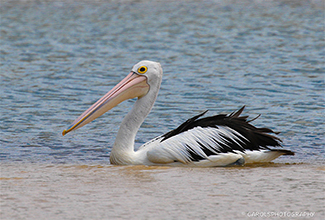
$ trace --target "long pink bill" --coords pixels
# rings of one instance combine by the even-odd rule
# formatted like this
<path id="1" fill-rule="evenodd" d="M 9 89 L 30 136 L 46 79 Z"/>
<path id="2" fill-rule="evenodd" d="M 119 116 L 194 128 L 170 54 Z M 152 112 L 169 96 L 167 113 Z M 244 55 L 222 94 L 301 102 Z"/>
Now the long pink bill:
<path id="1" fill-rule="evenodd" d="M 87 124 L 103 114 L 111 109 L 116 106 L 123 101 L 137 97 L 140 97 L 148 93 L 150 87 L 147 83 L 147 78 L 143 75 L 139 75 L 133 72 L 132 72 L 126 77 L 111 90 L 101 98 L 87 110 L 83 113 L 66 129 L 61 133 L 64 135 L 73 130 L 75 130 Z"/>

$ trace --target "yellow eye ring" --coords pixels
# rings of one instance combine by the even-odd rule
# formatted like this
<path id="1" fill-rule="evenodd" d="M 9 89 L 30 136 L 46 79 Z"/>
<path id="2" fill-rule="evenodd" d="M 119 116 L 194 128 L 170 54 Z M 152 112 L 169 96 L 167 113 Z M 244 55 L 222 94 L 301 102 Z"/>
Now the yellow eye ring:
<path id="1" fill-rule="evenodd" d="M 147 72 L 148 68 L 146 66 L 142 66 L 140 67 L 139 67 L 137 71 L 139 72 L 137 73 L 143 74 Z"/>

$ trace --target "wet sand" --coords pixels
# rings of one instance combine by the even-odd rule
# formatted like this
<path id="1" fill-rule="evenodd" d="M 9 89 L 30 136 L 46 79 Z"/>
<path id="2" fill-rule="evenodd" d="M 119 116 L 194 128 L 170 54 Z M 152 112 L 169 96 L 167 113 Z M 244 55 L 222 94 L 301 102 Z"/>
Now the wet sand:
<path id="1" fill-rule="evenodd" d="M 3 163 L 1 167 L 1 219 L 260 219 L 268 217 L 272 219 L 321 219 L 325 218 L 324 207 L 324 182 L 325 165 L 271 163 L 264 165 L 260 164 L 252 166 L 217 168 L 183 168 L 131 166 L 53 164 Z"/>

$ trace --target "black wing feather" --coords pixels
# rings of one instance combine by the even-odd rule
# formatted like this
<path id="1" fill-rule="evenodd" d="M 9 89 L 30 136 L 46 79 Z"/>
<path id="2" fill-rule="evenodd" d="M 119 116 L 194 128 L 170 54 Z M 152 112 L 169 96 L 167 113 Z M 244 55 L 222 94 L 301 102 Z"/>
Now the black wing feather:
<path id="1" fill-rule="evenodd" d="M 268 128 L 257 128 L 249 123 L 252 121 L 256 119 L 256 118 L 250 121 L 247 120 L 248 116 L 240 116 L 246 106 L 244 106 L 238 110 L 228 115 L 222 114 L 209 117 L 201 118 L 207 111 L 200 114 L 189 119 L 177 128 L 161 136 L 163 137 L 161 141 L 162 142 L 176 135 L 181 133 L 192 129 L 196 127 L 209 127 L 218 128 L 218 126 L 226 126 L 236 131 L 242 135 L 245 139 L 241 138 L 241 143 L 239 144 L 232 141 L 230 137 L 223 136 L 227 144 L 223 144 L 219 149 L 214 149 L 212 151 L 205 147 L 206 146 L 201 145 L 201 149 L 205 152 L 207 156 L 217 154 L 213 151 L 215 150 L 219 153 L 233 152 L 235 150 L 243 151 L 248 150 L 257 150 L 266 149 L 270 150 L 269 146 L 273 147 L 277 146 L 281 146 L 281 140 L 277 137 L 271 134 L 277 134 L 277 133 Z M 191 157 L 195 160 L 199 160 L 204 159 L 199 155 L 195 154 L 191 154 Z M 220 141 L 215 140 L 220 146 Z"/>

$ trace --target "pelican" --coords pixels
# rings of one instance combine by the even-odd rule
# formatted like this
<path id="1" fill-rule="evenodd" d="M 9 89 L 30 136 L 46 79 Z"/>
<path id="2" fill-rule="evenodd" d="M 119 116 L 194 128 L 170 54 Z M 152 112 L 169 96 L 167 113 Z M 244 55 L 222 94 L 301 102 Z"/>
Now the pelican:
<path id="1" fill-rule="evenodd" d="M 141 125 L 151 110 L 157 97 L 162 79 L 163 71 L 160 63 L 146 60 L 144 60 L 134 65 L 131 71 L 125 78 L 81 115 L 65 130 L 61 133 L 64 135 L 85 125 L 97 118 L 123 101 L 130 99 L 137 98 L 132 109 L 123 120 L 118 131 L 115 142 L 110 153 L 110 160 L 111 164 L 122 165 L 154 165 L 187 166 L 212 167 L 217 166 L 240 165 L 251 163 L 269 162 L 282 155 L 294 155 L 294 152 L 288 150 L 269 148 L 272 147 L 281 147 L 281 140 L 271 133 L 278 134 L 267 128 L 257 128 L 249 123 L 253 120 L 248 121 L 246 116 L 240 116 L 245 106 L 234 112 L 228 115 L 223 114 L 202 118 L 206 111 L 189 119 L 174 130 L 155 138 L 144 144 L 136 151 L 134 149 L 134 143 L 136 134 Z"/>

